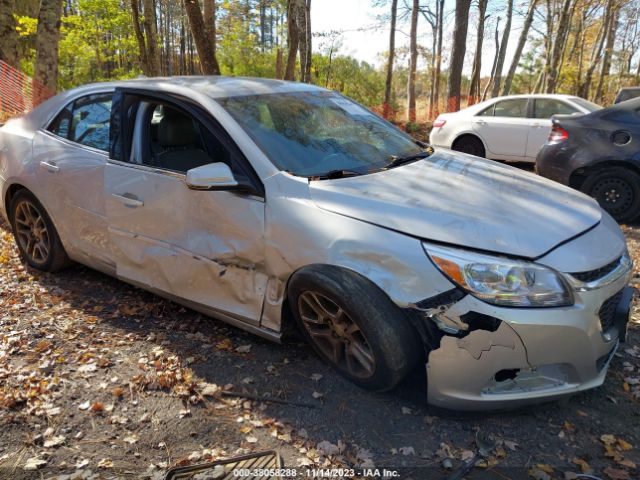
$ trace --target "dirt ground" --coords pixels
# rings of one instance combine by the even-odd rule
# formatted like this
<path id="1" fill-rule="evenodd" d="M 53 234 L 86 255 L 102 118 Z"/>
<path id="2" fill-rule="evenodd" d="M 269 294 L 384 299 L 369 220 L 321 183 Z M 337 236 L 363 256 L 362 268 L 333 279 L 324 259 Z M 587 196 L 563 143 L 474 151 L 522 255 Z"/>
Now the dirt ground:
<path id="1" fill-rule="evenodd" d="M 91 270 L 78 266 L 50 276 L 23 266 L 6 223 L 0 226 L 0 478 L 161 478 L 169 467 L 202 462 L 241 453 L 277 449 L 287 466 L 304 470 L 315 467 L 376 467 L 397 470 L 398 478 L 438 479 L 447 477 L 446 464 L 456 465 L 473 455 L 476 430 L 491 436 L 495 448 L 485 466 L 466 478 L 509 479 L 570 479 L 583 472 L 611 480 L 640 478 L 636 464 L 640 463 L 640 311 L 635 307 L 628 340 L 615 357 L 604 387 L 560 401 L 508 412 L 466 414 L 434 410 L 426 405 L 425 373 L 418 369 L 392 393 L 372 393 L 361 390 L 328 368 L 302 343 L 273 344 Z M 640 227 L 624 227 L 636 265 L 640 265 Z M 267 396 L 287 403 L 255 400 Z M 233 392 L 248 395 L 254 399 L 234 397 Z M 301 473 L 296 478 L 312 478 Z"/>

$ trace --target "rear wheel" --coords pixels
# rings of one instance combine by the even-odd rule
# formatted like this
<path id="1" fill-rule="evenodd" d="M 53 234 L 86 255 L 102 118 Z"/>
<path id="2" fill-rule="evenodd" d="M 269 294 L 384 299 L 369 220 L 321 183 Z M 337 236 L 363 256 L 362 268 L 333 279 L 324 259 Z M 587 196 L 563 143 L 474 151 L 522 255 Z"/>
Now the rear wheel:
<path id="1" fill-rule="evenodd" d="M 21 255 L 29 265 L 42 271 L 54 272 L 68 265 L 69 259 L 65 252 L 57 232 L 45 209 L 33 194 L 25 190 L 21 190 L 15 194 L 10 203 L 9 212 L 13 233 Z"/>
<path id="2" fill-rule="evenodd" d="M 290 281 L 289 293 L 292 309 L 303 335 L 318 355 L 330 364 L 343 375 L 363 388 L 380 391 L 391 389 L 406 376 L 420 358 L 422 350 L 420 344 L 409 323 L 400 309 L 374 285 L 356 273 L 330 266 L 313 266 L 296 273 Z"/>
<path id="3" fill-rule="evenodd" d="M 624 167 L 611 167 L 591 174 L 584 182 L 581 188 L 583 192 L 597 200 L 601 207 L 605 210 L 620 223 L 630 222 L 637 218 L 640 214 L 640 175 Z"/>
<path id="4" fill-rule="evenodd" d="M 469 135 L 465 135 L 455 141 L 452 147 L 453 150 L 484 158 L 485 156 L 485 149 L 483 144 L 481 140 L 475 136 Z"/>

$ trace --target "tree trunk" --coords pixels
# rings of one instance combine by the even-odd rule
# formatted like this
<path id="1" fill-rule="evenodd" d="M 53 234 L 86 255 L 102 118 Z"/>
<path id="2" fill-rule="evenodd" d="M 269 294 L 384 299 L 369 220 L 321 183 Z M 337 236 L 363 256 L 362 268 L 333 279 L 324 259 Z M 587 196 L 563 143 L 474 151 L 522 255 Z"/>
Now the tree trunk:
<path id="1" fill-rule="evenodd" d="M 295 71 L 296 61 L 300 40 L 301 27 L 298 22 L 300 17 L 299 10 L 306 7 L 304 4 L 304 0 L 288 0 L 287 9 L 288 44 L 288 53 L 284 79 L 292 81 L 295 79 Z"/>
<path id="2" fill-rule="evenodd" d="M 146 41 L 140 25 L 139 9 L 138 4 L 138 0 L 131 0 L 132 22 L 134 31 L 138 44 L 140 65 L 144 75 L 151 76 L 148 63 Z"/>
<path id="3" fill-rule="evenodd" d="M 391 107 L 391 95 L 393 75 L 395 56 L 395 40 L 397 17 L 397 8 L 398 0 L 392 0 L 391 7 L 390 37 L 389 40 L 389 49 L 385 87 L 385 94 L 383 108 L 383 114 L 384 118 L 389 118 Z"/>
<path id="4" fill-rule="evenodd" d="M 18 36 L 15 21 L 13 14 L 15 8 L 14 4 L 14 0 L 0 0 L 0 59 L 12 66 L 17 67 L 19 62 L 18 49 Z"/>
<path id="5" fill-rule="evenodd" d="M 447 111 L 456 111 L 460 109 L 461 78 L 465 55 L 468 25 L 468 16 L 470 5 L 470 0 L 456 0 L 455 16 L 455 20 L 453 36 L 453 45 L 449 73 L 448 88 Z"/>
<path id="6" fill-rule="evenodd" d="M 143 0 L 144 14 L 144 19 L 143 23 L 145 32 L 147 51 L 146 55 L 149 74 L 151 76 L 156 76 L 160 75 L 160 60 L 157 37 L 157 23 L 155 5 L 155 0 Z"/>
<path id="7" fill-rule="evenodd" d="M 499 25 L 501 18 L 497 17 L 495 33 L 495 52 L 490 78 L 486 85 L 482 95 L 482 101 L 484 101 L 493 82 L 497 64 L 500 47 L 499 44 Z"/>
<path id="8" fill-rule="evenodd" d="M 564 0 L 563 3 L 557 30 L 555 34 L 552 49 L 550 67 L 547 71 L 547 80 L 546 93 L 555 93 L 559 77 L 559 70 L 561 66 L 562 56 L 569 31 L 571 17 L 570 13 L 572 0 Z"/>
<path id="9" fill-rule="evenodd" d="M 205 32 L 208 39 L 211 44 L 212 50 L 214 55 L 216 55 L 217 46 L 216 29 L 216 0 L 204 0 L 203 11 L 204 9 L 204 20 Z"/>
<path id="10" fill-rule="evenodd" d="M 499 95 L 502 78 L 502 72 L 506 55 L 506 53 L 511 27 L 513 11 L 513 0 L 508 0 L 506 16 L 506 22 L 503 33 L 498 56 L 497 59 L 493 82 L 492 97 L 496 97 Z"/>
<path id="11" fill-rule="evenodd" d="M 206 75 L 219 75 L 220 71 L 219 67 L 212 43 L 209 37 L 206 33 L 202 12 L 199 5 L 198 0 L 185 0 L 185 7 L 191 30 L 200 62 L 202 73 Z"/>
<path id="12" fill-rule="evenodd" d="M 477 31 L 477 40 L 471 77 L 468 104 L 471 105 L 480 100 L 480 86 L 481 64 L 482 50 L 484 33 L 484 29 L 486 17 L 486 11 L 488 0 L 479 0 L 478 8 L 479 10 L 479 17 Z"/>
<path id="13" fill-rule="evenodd" d="M 35 73 L 34 78 L 45 86 L 49 91 L 53 93 L 57 91 L 58 69 L 58 56 L 61 20 L 62 8 L 62 2 L 58 0 L 41 0 L 36 37 L 36 56 Z"/>
<path id="14" fill-rule="evenodd" d="M 412 123 L 416 123 L 416 97 L 415 88 L 417 69 L 418 50 L 417 49 L 417 32 L 419 11 L 420 7 L 419 0 L 413 0 L 413 5 L 411 13 L 410 42 L 410 53 L 409 68 L 407 90 L 407 122 Z"/>
<path id="15" fill-rule="evenodd" d="M 537 0 L 531 0 L 524 20 L 520 36 L 515 50 L 513 59 L 506 77 L 502 93 L 502 95 L 508 95 L 510 91 L 514 76 L 521 59 L 522 54 L 534 16 L 537 4 Z"/>
<path id="16" fill-rule="evenodd" d="M 611 60 L 618 24 L 618 16 L 619 12 L 617 9 L 612 13 L 606 40 L 606 44 L 603 56 L 602 64 L 594 97 L 595 100 L 602 102 L 603 98 L 603 89 L 605 77 L 609 75 L 611 66 Z"/>
<path id="17" fill-rule="evenodd" d="M 304 0 L 298 10 L 299 42 L 300 63 L 301 75 L 301 82 L 307 83 L 311 82 L 312 43 L 311 22 L 310 14 L 311 0 Z"/>
<path id="18" fill-rule="evenodd" d="M 435 54 L 436 56 L 435 82 L 434 93 L 435 111 L 431 118 L 439 114 L 439 110 L 438 103 L 439 105 L 441 75 L 442 53 L 443 34 L 444 8 L 444 4 L 445 0 L 439 0 L 437 3 L 437 14 L 438 36 L 437 49 Z"/>
<path id="19" fill-rule="evenodd" d="M 585 73 L 585 80 L 581 83 L 578 94 L 581 98 L 588 98 L 593 77 L 593 74 L 600 60 L 605 40 L 607 36 L 608 26 L 610 22 L 611 11 L 613 0 L 608 0 L 603 21 L 592 51 L 589 67 Z"/>

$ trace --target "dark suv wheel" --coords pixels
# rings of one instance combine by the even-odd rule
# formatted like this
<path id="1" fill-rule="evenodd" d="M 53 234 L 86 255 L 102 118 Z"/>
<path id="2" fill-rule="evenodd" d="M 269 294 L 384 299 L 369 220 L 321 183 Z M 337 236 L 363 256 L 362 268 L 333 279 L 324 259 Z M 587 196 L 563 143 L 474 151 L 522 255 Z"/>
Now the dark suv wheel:
<path id="1" fill-rule="evenodd" d="M 397 385 L 416 364 L 423 350 L 408 320 L 397 306 L 371 282 L 354 272 L 330 266 L 312 266 L 294 274 L 289 285 L 289 296 L 294 315 L 304 336 L 319 356 L 329 363 L 343 375 L 363 388 L 380 391 L 388 390 Z"/>
<path id="2" fill-rule="evenodd" d="M 15 239 L 21 255 L 27 263 L 33 267 L 43 271 L 54 272 L 68 265 L 70 261 L 63 247 L 57 232 L 50 218 L 42 205 L 33 194 L 26 190 L 19 190 L 12 199 L 9 208 L 9 217 Z"/>
<path id="3" fill-rule="evenodd" d="M 584 182 L 581 188 L 582 192 L 596 199 L 601 206 L 605 210 L 620 223 L 631 222 L 640 215 L 640 176 L 631 170 L 623 167 L 611 167 L 591 174 Z"/>

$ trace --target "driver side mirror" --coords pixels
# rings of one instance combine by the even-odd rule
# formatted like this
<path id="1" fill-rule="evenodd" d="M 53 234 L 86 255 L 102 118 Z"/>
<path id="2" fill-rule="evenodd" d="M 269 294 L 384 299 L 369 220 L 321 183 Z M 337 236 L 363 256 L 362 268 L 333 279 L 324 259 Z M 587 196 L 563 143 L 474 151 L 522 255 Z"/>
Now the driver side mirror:
<path id="1" fill-rule="evenodd" d="M 228 165 L 220 162 L 204 165 L 187 171 L 186 178 L 186 183 L 188 188 L 196 190 L 229 190 L 237 188 L 239 184 L 234 177 L 232 172 Z"/>

